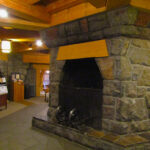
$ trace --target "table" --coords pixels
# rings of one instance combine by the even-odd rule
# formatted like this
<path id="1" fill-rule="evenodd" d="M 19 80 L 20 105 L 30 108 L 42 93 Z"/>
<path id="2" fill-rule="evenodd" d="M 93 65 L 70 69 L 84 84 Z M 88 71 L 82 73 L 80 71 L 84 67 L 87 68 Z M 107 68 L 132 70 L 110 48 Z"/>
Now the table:
<path id="1" fill-rule="evenodd" d="M 3 107 L 4 106 L 6 110 L 7 108 L 7 99 L 8 95 L 7 94 L 3 94 L 1 95 L 0 96 L 0 107 Z"/>

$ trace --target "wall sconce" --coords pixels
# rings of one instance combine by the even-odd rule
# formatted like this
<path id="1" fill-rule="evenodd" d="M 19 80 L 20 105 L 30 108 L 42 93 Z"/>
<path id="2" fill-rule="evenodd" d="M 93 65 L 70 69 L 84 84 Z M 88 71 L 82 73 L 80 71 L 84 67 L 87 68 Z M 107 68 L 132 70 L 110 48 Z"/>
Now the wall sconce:
<path id="1" fill-rule="evenodd" d="M 10 53 L 11 51 L 11 41 L 4 40 L 2 41 L 1 42 L 1 48 L 3 53 Z"/>

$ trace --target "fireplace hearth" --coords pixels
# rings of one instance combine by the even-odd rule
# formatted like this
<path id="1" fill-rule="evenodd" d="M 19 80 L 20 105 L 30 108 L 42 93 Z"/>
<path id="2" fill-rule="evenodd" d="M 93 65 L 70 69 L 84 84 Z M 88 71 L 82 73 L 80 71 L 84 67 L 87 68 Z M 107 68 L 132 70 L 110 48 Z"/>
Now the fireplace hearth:
<path id="1" fill-rule="evenodd" d="M 47 45 L 51 50 L 51 60 L 50 64 L 51 72 L 50 98 L 49 107 L 47 115 L 41 113 L 33 118 L 33 126 L 64 137 L 79 143 L 95 149 L 112 150 L 122 150 L 130 148 L 135 149 L 148 150 L 150 147 L 150 35 L 149 20 L 143 21 L 142 16 L 143 12 L 137 8 L 129 6 L 114 10 L 93 15 L 70 22 L 46 29 L 41 32 L 43 39 Z M 105 40 L 109 56 L 107 57 L 81 58 L 69 60 L 57 60 L 57 55 L 60 47 L 65 45 L 78 44 L 88 42 L 97 41 L 100 40 Z M 100 51 L 104 50 L 99 46 Z M 150 18 L 150 13 L 146 13 Z"/>
<path id="2" fill-rule="evenodd" d="M 66 61 L 62 71 L 62 78 L 60 82 L 59 89 L 59 106 L 63 109 L 62 113 L 65 113 L 66 119 L 66 124 L 68 124 L 77 127 L 81 125 L 86 124 L 89 126 L 101 129 L 102 104 L 103 100 L 102 101 L 102 96 L 103 80 L 98 67 L 94 59 L 90 58 L 89 59 L 71 60 Z"/>

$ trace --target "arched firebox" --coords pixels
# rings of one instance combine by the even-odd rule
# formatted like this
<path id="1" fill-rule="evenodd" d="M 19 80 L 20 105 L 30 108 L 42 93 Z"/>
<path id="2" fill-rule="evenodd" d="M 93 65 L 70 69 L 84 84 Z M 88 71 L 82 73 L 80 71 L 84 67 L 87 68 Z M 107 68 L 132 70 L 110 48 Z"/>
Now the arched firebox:
<path id="1" fill-rule="evenodd" d="M 100 129 L 101 128 L 102 110 L 102 105 L 103 99 L 102 101 L 103 94 L 102 96 L 103 83 L 103 79 L 94 58 L 85 58 L 87 59 L 67 60 L 64 66 L 62 71 L 59 89 L 59 104 L 68 115 L 71 110 L 76 109 L 76 110 L 79 120 L 74 120 L 77 121 L 77 125 L 81 125 L 83 124 L 92 127 Z"/>

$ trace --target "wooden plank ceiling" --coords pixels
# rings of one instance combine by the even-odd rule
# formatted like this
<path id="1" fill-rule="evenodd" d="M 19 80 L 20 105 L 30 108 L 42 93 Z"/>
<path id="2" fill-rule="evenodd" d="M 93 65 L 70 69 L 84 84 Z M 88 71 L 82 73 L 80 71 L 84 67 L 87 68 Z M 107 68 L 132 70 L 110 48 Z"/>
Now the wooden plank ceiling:
<path id="1" fill-rule="evenodd" d="M 35 40 L 40 39 L 39 31 L 42 29 L 47 28 L 51 26 L 69 21 L 78 18 L 93 14 L 101 11 L 113 9 L 118 7 L 127 5 L 131 4 L 131 5 L 139 7 L 139 6 L 146 9 L 150 9 L 150 0 L 0 0 L 0 8 L 3 8 L 7 10 L 9 14 L 8 18 L 0 18 L 0 38 L 1 40 L 5 39 L 14 41 L 13 42 L 13 51 L 16 52 L 22 52 L 33 51 L 37 50 L 41 52 L 42 49 L 44 51 L 43 52 L 48 50 L 48 49 L 44 44 L 42 47 L 38 48 L 35 44 Z M 63 17 L 61 16 L 66 16 L 70 13 L 72 14 L 67 17 Z M 81 16 L 79 11 L 83 12 Z"/>

